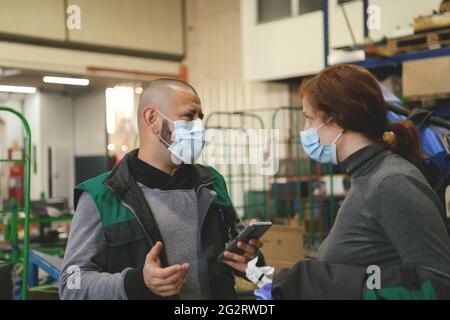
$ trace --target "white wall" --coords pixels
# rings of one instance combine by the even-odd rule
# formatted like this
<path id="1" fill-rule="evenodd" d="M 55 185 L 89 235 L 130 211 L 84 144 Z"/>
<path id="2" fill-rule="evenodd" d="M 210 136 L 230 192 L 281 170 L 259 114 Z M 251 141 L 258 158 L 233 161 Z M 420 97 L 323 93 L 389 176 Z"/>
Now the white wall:
<path id="1" fill-rule="evenodd" d="M 60 0 L 39 0 L 39 5 L 36 5 L 36 1 L 32 0 L 2 0 L 0 14 L 0 30 L 4 32 L 36 37 L 41 37 L 56 40 L 64 40 L 65 34 L 64 28 L 65 24 L 64 11 L 64 1 Z"/>
<path id="2" fill-rule="evenodd" d="M 308 14 L 265 23 L 257 24 L 257 0 L 241 0 L 242 12 L 241 10 L 243 49 L 244 77 L 250 80 L 270 80 L 309 75 L 317 72 L 324 67 L 323 44 L 323 16 L 321 11 Z M 426 15 L 439 7 L 441 0 L 371 0 L 369 4 L 378 5 L 381 9 L 381 29 L 371 31 L 371 36 L 374 40 L 378 40 L 384 36 L 392 34 L 396 27 L 406 27 L 413 22 L 413 18 L 421 14 Z M 337 0 L 329 0 L 330 6 L 330 43 L 331 47 L 343 46 L 353 44 L 345 23 L 343 13 L 337 4 Z M 358 43 L 363 41 L 363 22 L 362 1 L 357 1 L 345 5 Z"/>
<path id="3" fill-rule="evenodd" d="M 42 174 L 41 169 L 39 166 L 41 162 L 41 149 L 40 151 L 41 136 L 40 97 L 40 93 L 38 92 L 32 95 L 12 94 L 2 96 L 5 98 L 0 98 L 0 104 L 14 109 L 22 113 L 25 117 L 30 127 L 32 135 L 31 147 L 36 146 L 37 154 L 34 154 L 32 149 L 32 164 L 33 164 L 35 160 L 38 166 L 36 174 L 32 165 L 31 189 L 31 199 L 38 199 L 41 191 L 45 191 L 41 180 Z M 24 133 L 23 126 L 19 119 L 14 115 L 12 114 L 1 112 L 0 117 L 4 122 L 5 135 L 4 139 L 5 143 L 0 149 L 0 158 L 7 158 L 7 149 L 12 147 L 13 143 L 17 142 L 22 149 L 24 146 Z M 2 168 L 3 172 L 6 169 Z"/>
<path id="4" fill-rule="evenodd" d="M 181 0 L 94 0 L 69 0 L 67 5 L 74 4 L 81 8 L 81 30 L 68 30 L 69 41 L 79 42 L 116 47 L 121 47 L 158 52 L 173 54 L 183 54 L 183 40 L 182 7 Z"/>
<path id="5" fill-rule="evenodd" d="M 241 0 L 242 33 L 244 78 L 250 80 L 267 80 L 294 77 L 300 74 L 309 74 L 315 72 L 323 63 L 322 12 L 315 12 L 299 17 L 295 17 L 261 24 L 257 24 L 257 0 Z"/>
<path id="6" fill-rule="evenodd" d="M 33 95 L 18 96 L 1 103 L 15 108 L 23 113 L 29 123 L 32 133 L 32 147 L 36 147 L 36 154 L 32 153 L 32 178 L 31 199 L 39 199 L 41 191 L 49 196 L 48 181 L 48 148 L 51 147 L 53 152 L 53 197 L 67 197 L 71 202 L 75 180 L 74 160 L 76 156 L 105 156 L 106 141 L 105 128 L 105 95 L 104 90 L 94 90 L 88 94 L 80 95 L 73 97 L 57 93 L 39 92 Z M 13 117 L 0 114 L 6 125 L 8 147 L 10 147 L 13 141 L 18 141 L 23 146 L 23 135 L 20 123 Z M 34 161 L 36 161 L 37 169 L 34 173 Z M 6 149 L 2 155 L 6 157 Z"/>
<path id="7" fill-rule="evenodd" d="M 99 0 L 93 1 L 67 1 L 68 4 L 75 3 L 81 7 L 81 30 L 67 31 L 68 40 L 92 44 L 150 51 L 161 53 L 180 55 L 184 53 L 183 38 L 181 0 Z M 63 49 L 0 41 L 0 67 L 12 68 L 78 75 L 94 75 L 130 79 L 136 81 L 153 79 L 155 74 L 164 74 L 178 76 L 181 63 L 172 61 L 140 58 L 129 56 Z M 0 21 L 0 33 L 2 32 L 55 40 L 65 40 L 64 0 L 42 0 L 37 7 L 35 0 L 1 0 Z M 91 68 L 117 70 L 121 72 L 105 71 L 92 71 Z"/>
<path id="8" fill-rule="evenodd" d="M 244 80 L 243 73 L 241 50 L 241 22 L 240 18 L 241 4 L 240 0 L 187 0 L 187 58 L 184 63 L 188 66 L 189 82 L 195 86 L 202 100 L 202 105 L 206 118 L 214 111 L 246 111 L 262 116 L 265 128 L 270 128 L 273 109 L 280 106 L 290 105 L 290 94 L 288 85 L 279 83 L 252 82 Z M 241 181 L 234 177 L 231 181 L 227 181 L 233 202 L 238 207 L 243 205 L 245 192 L 249 190 L 261 190 L 263 183 L 262 179 L 253 179 L 252 183 L 248 179 Z M 216 117 L 210 119 L 209 126 L 228 125 Z M 227 174 L 230 167 L 226 165 L 216 165 L 217 169 L 227 178 Z M 246 120 L 244 127 L 258 129 L 260 124 Z M 232 174 L 236 175 L 243 167 L 235 165 L 232 169 Z M 231 121 L 239 121 L 239 123 L 233 123 L 234 126 L 242 126 L 240 119 L 236 117 Z"/>
<path id="9" fill-rule="evenodd" d="M 75 156 L 104 156 L 106 153 L 106 107 L 105 90 L 96 90 L 88 94 L 74 97 L 73 110 L 74 149 Z"/>
<path id="10" fill-rule="evenodd" d="M 23 113 L 29 124 L 32 134 L 32 154 L 31 199 L 39 199 L 42 191 L 49 197 L 48 174 L 48 147 L 52 148 L 53 154 L 53 197 L 61 197 L 72 198 L 74 182 L 74 175 L 75 139 L 74 135 L 75 113 L 73 98 L 56 93 L 38 92 L 33 95 L 12 95 L 9 99 L 1 101 L 1 104 L 12 107 Z M 12 116 L 6 116 L 1 112 L 0 117 L 5 121 L 7 141 L 6 146 L 10 147 L 15 140 L 23 147 L 23 132 L 21 123 Z M 97 123 L 101 126 L 101 122 L 91 115 L 91 120 L 87 117 L 82 120 L 84 124 Z M 86 132 L 82 125 L 77 129 L 81 132 Z M 6 157 L 6 150 L 2 150 L 1 157 Z M 90 138 L 85 141 L 96 141 Z M 94 98 L 91 106 L 96 103 Z"/>
<path id="11" fill-rule="evenodd" d="M 169 54 L 184 54 L 181 6 L 181 0 L 109 0 L 79 1 L 68 1 L 68 5 L 73 2 L 81 6 L 81 29 L 68 32 L 69 40 L 91 44 L 150 51 Z M 178 75 L 180 66 L 179 62 L 91 52 L 47 47 L 0 41 L 0 66 L 5 67 L 77 75 L 103 75 L 135 80 L 148 80 L 154 74 Z M 63 0 L 41 0 L 38 7 L 35 0 L 1 0 L 0 21 L 0 32 L 57 40 L 64 40 L 65 32 L 64 7 Z M 89 68 L 117 70 L 122 72 L 100 71 L 90 71 Z"/>
<path id="12" fill-rule="evenodd" d="M 5 158 L 7 157 L 6 149 L 12 147 L 13 143 L 17 143 L 21 146 L 23 146 L 23 142 L 24 136 L 21 122 L 17 116 L 11 113 L 1 112 L 0 117 L 5 123 L 5 135 L 4 140 L 5 142 L 4 149 L 0 151 L 0 157 Z M 0 105 L 2 105 L 13 109 L 19 112 L 23 112 L 23 105 L 24 95 L 18 94 L 13 94 L 9 95 L 5 94 L 5 95 L 0 96 Z"/>
<path id="13" fill-rule="evenodd" d="M 286 84 L 248 82 L 243 79 L 243 74 L 241 50 L 241 24 L 240 17 L 241 5 L 239 0 L 188 0 L 187 5 L 187 57 L 184 62 L 188 68 L 189 81 L 195 86 L 201 97 L 205 114 L 215 111 L 240 111 L 259 108 L 270 108 L 289 104 L 289 88 Z"/>
<path id="14" fill-rule="evenodd" d="M 17 142 L 21 147 L 23 144 L 23 133 L 21 129 L 21 121 L 13 114 L 1 111 L 0 112 L 0 120 L 3 121 L 0 139 L 0 159 L 7 159 L 7 150 L 12 146 L 13 142 Z M 0 93 L 0 105 L 8 107 L 20 112 L 22 111 L 22 103 L 23 95 L 11 95 Z M 5 164 L 0 164 L 0 202 L 6 199 L 8 194 L 7 187 L 7 178 L 8 166 Z M 0 208 L 4 204 L 0 203 Z"/>
<path id="15" fill-rule="evenodd" d="M 48 167 L 48 148 L 52 148 L 52 166 L 53 172 L 50 173 L 52 177 L 53 185 L 53 197 L 62 197 L 71 198 L 73 193 L 74 177 L 74 161 L 73 132 L 72 121 L 73 117 L 72 106 L 72 98 L 55 93 L 41 92 L 41 142 L 40 146 L 41 158 L 41 162 L 40 167 L 42 175 L 42 179 L 46 188 L 46 195 L 49 195 L 48 182 L 47 182 L 49 174 Z M 62 161 L 66 165 L 61 165 Z"/>
<path id="16" fill-rule="evenodd" d="M 29 124 L 32 136 L 32 156 L 31 179 L 31 199 L 40 199 L 40 193 L 46 191 L 44 188 L 46 184 L 43 180 L 42 163 L 42 134 L 41 130 L 42 126 L 41 107 L 41 95 L 39 91 L 38 93 L 26 96 L 24 102 L 24 115 Z M 34 170 L 36 164 L 36 171 Z"/>
<path id="17" fill-rule="evenodd" d="M 182 8 L 181 0 L 78 0 L 38 0 L 2 0 L 0 14 L 0 31 L 8 33 L 62 41 L 70 41 L 124 48 L 158 52 L 172 54 L 183 54 L 183 41 Z M 71 30 L 66 29 L 66 9 L 65 5 L 69 6 L 74 4 L 80 8 L 81 29 Z"/>

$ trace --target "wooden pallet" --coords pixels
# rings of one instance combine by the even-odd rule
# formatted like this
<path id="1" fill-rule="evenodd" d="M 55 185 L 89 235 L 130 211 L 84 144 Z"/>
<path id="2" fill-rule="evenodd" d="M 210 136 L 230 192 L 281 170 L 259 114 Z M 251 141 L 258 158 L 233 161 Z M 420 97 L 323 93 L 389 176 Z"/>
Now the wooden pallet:
<path id="1" fill-rule="evenodd" d="M 450 12 L 448 13 L 436 14 L 429 16 L 421 16 L 414 19 L 414 29 L 416 33 L 448 28 L 450 27 Z"/>
<path id="2" fill-rule="evenodd" d="M 404 53 L 414 52 L 440 48 L 450 46 L 450 28 L 444 30 L 424 33 L 420 34 L 393 39 L 388 40 L 387 49 L 387 55 L 391 56 Z"/>

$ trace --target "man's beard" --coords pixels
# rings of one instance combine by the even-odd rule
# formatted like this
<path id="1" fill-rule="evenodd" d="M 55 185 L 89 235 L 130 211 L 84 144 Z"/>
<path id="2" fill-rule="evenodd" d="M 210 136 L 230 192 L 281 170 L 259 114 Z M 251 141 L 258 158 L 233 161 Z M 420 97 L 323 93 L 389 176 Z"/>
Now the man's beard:
<path id="1" fill-rule="evenodd" d="M 162 123 L 162 127 L 159 141 L 167 148 L 171 143 L 171 142 L 172 133 L 169 128 L 168 122 L 165 118 Z"/>

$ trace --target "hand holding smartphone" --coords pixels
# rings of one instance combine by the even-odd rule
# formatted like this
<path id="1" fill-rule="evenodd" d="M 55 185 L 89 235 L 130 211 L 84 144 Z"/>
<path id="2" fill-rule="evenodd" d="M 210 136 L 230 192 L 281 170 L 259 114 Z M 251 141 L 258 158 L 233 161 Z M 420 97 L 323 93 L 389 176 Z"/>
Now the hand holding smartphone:
<path id="1" fill-rule="evenodd" d="M 259 239 L 269 230 L 272 225 L 272 222 L 257 222 L 249 224 L 237 237 L 236 237 L 218 257 L 219 262 L 223 262 L 225 257 L 224 258 L 225 250 L 236 254 L 243 255 L 245 252 L 237 247 L 238 243 L 241 242 L 248 243 L 252 239 Z"/>

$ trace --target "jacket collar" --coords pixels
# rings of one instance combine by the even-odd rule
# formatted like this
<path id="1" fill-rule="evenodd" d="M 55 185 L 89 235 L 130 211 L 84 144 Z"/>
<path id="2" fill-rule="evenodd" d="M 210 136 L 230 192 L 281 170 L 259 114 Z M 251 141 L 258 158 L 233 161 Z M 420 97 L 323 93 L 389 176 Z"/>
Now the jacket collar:
<path id="1" fill-rule="evenodd" d="M 109 175 L 104 181 L 104 185 L 113 191 L 119 201 L 125 203 L 131 208 L 132 208 L 137 219 L 143 229 L 150 244 L 151 247 L 158 241 L 162 241 L 163 239 L 153 214 L 140 189 L 137 185 L 129 167 L 129 160 L 131 155 L 135 156 L 139 150 L 136 149 L 127 154 L 115 167 Z M 204 186 L 214 183 L 215 178 L 205 167 L 195 165 L 197 175 L 196 176 L 200 184 L 195 185 Z M 164 248 L 160 256 L 162 264 L 166 266 L 168 263 L 167 255 Z M 204 197 L 205 202 L 210 198 Z"/>
<path id="2" fill-rule="evenodd" d="M 386 146 L 380 143 L 375 143 L 355 152 L 351 155 L 340 164 L 345 168 L 347 173 L 351 174 L 354 179 L 358 177 L 366 174 L 382 161 L 390 152 Z"/>
<path id="3" fill-rule="evenodd" d="M 136 184 L 135 180 L 131 173 L 129 166 L 130 161 L 129 160 L 131 156 L 137 156 L 139 149 L 135 149 L 124 156 L 124 157 L 114 168 L 106 179 L 104 180 L 104 184 L 112 189 L 115 193 L 119 200 L 123 200 L 124 197 L 130 188 L 130 184 Z M 196 173 L 195 177 L 196 181 L 195 185 L 201 186 L 213 184 L 216 179 L 212 173 L 205 167 L 201 165 L 194 165 Z"/>

